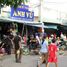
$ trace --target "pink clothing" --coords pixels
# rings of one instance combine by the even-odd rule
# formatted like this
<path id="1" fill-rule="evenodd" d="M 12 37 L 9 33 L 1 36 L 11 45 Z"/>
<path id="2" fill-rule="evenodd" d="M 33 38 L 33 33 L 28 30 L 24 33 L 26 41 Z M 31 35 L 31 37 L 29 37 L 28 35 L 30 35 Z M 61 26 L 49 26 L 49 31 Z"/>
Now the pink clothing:
<path id="1" fill-rule="evenodd" d="M 25 46 L 27 41 L 26 37 L 23 37 L 24 42 Z"/>
<path id="2" fill-rule="evenodd" d="M 57 58 L 56 54 L 57 50 L 57 47 L 55 43 L 51 43 L 48 47 L 49 57 L 48 58 L 48 62 L 57 62 Z"/>

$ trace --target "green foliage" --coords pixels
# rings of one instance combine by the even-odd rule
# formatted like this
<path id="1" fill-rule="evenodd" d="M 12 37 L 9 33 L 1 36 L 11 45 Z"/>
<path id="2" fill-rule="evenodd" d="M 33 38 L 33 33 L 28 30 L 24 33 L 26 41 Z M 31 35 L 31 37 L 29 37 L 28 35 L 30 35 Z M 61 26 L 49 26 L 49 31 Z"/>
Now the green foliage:
<path id="1" fill-rule="evenodd" d="M 15 8 L 22 3 L 26 4 L 24 3 L 29 1 L 27 0 L 0 0 L 0 4 L 7 5 L 14 6 Z"/>

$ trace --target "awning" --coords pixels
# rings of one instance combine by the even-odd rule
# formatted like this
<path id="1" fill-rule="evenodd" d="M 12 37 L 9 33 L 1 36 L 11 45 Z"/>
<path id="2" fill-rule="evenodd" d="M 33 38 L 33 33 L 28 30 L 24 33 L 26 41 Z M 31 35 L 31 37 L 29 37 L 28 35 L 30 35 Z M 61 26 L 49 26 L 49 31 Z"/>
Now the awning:
<path id="1" fill-rule="evenodd" d="M 67 30 L 67 26 L 63 26 L 63 30 Z"/>
<path id="2" fill-rule="evenodd" d="M 22 23 L 29 26 L 33 26 L 38 27 L 51 29 L 57 29 L 57 25 L 43 25 L 43 24 L 39 22 L 27 21 L 20 20 L 8 18 L 0 17 L 0 21 L 9 22 L 13 22 Z"/>
<path id="3" fill-rule="evenodd" d="M 37 27 L 45 28 L 44 24 L 43 26 L 42 23 L 36 24 L 38 23 L 34 24 L 30 23 L 29 25 L 29 23 L 25 25 Z"/>
<path id="4" fill-rule="evenodd" d="M 46 28 L 53 29 L 57 29 L 57 25 L 46 25 L 45 24 Z"/>
<path id="5" fill-rule="evenodd" d="M 44 28 L 53 29 L 57 29 L 57 25 L 46 25 L 38 24 L 40 25 L 35 24 L 37 25 L 33 24 L 28 24 L 26 25 L 32 26 Z"/>
<path id="6" fill-rule="evenodd" d="M 22 23 L 28 25 L 40 25 L 43 24 L 39 22 L 29 21 L 17 20 L 18 19 L 9 18 L 1 17 L 0 15 L 0 21 L 9 22 L 13 22 Z"/>

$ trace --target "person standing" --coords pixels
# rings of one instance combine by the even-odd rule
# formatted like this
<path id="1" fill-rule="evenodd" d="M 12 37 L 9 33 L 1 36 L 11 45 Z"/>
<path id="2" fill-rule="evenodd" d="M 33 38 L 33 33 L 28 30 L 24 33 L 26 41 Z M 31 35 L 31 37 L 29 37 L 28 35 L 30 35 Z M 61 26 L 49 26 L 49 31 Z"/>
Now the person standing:
<path id="1" fill-rule="evenodd" d="M 2 46 L 4 47 L 5 51 L 8 55 L 11 55 L 11 49 L 12 43 L 10 37 L 10 35 L 6 35 L 8 36 L 5 36 L 2 42 Z"/>
<path id="2" fill-rule="evenodd" d="M 55 63 L 55 67 L 58 67 L 57 62 L 57 50 L 58 52 L 57 45 L 55 43 L 55 39 L 52 39 L 52 43 L 48 46 L 48 60 L 47 67 L 49 67 L 50 62 L 51 63 Z"/>
<path id="3" fill-rule="evenodd" d="M 41 64 L 45 63 L 47 65 L 48 53 L 48 43 L 46 39 L 47 38 L 47 34 L 44 34 L 43 39 L 42 37 L 42 42 L 40 51 L 41 55 L 41 61 L 39 65 L 37 66 L 40 67 Z"/>
<path id="4" fill-rule="evenodd" d="M 23 37 L 24 45 L 27 46 L 27 38 L 25 34 Z"/>
<path id="5" fill-rule="evenodd" d="M 14 37 L 13 42 L 14 40 L 15 52 L 15 56 L 16 62 L 21 62 L 21 53 L 22 55 L 21 49 L 22 45 L 21 47 L 21 41 L 22 39 L 19 33 L 16 33 L 18 34 Z"/>

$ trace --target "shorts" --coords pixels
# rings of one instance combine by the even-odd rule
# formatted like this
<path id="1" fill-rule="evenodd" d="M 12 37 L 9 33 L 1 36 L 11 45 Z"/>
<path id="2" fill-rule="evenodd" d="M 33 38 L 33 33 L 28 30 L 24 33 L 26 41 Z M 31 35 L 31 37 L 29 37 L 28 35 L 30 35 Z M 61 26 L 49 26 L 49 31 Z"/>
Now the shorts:
<path id="1" fill-rule="evenodd" d="M 43 63 L 47 63 L 48 55 L 48 53 L 43 53 L 41 54 L 43 62 Z"/>

